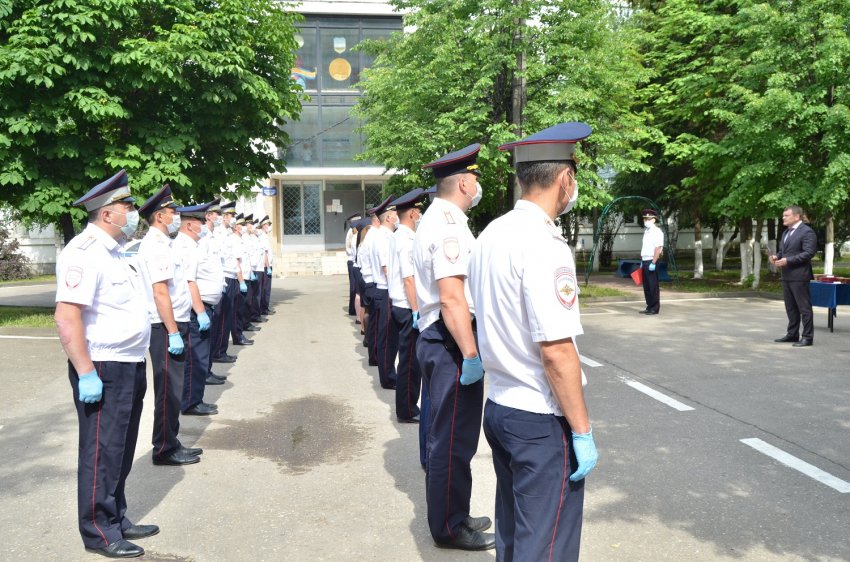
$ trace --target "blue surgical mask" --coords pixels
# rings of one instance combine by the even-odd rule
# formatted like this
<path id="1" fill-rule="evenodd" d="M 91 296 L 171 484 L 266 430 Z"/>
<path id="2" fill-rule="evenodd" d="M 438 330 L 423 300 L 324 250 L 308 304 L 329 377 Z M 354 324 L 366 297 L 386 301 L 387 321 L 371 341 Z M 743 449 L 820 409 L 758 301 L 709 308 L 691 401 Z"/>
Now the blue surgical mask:
<path id="1" fill-rule="evenodd" d="M 172 222 L 167 225 L 167 230 L 169 234 L 174 234 L 179 230 L 181 223 L 181 219 L 180 215 L 176 214 L 172 216 Z"/>
<path id="2" fill-rule="evenodd" d="M 479 182 L 476 182 L 476 195 L 471 198 L 471 202 L 470 209 L 473 208 L 479 204 L 483 196 L 483 191 L 481 186 Z"/>
<path id="3" fill-rule="evenodd" d="M 209 229 L 206 224 L 202 224 L 200 228 L 199 234 L 199 238 L 203 238 L 209 234 Z"/>
<path id="4" fill-rule="evenodd" d="M 129 239 L 136 231 L 138 227 L 140 218 L 137 210 L 133 210 L 126 213 L 121 213 L 123 212 L 113 210 L 112 212 L 117 214 L 124 214 L 126 217 L 126 224 L 119 227 L 124 236 Z"/>

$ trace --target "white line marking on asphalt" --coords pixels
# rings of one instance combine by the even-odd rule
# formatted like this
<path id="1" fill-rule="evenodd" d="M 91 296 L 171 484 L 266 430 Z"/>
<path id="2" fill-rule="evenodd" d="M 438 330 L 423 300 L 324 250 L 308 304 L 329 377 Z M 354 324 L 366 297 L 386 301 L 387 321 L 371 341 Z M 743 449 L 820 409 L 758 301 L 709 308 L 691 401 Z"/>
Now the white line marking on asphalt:
<path id="1" fill-rule="evenodd" d="M 585 364 L 589 367 L 599 367 L 603 366 L 602 364 L 586 357 L 582 355 L 579 355 L 581 363 Z"/>
<path id="2" fill-rule="evenodd" d="M 850 483 L 842 480 L 798 458 L 791 455 L 780 449 L 773 446 L 758 438 L 749 438 L 739 440 L 743 443 L 776 460 L 783 464 L 816 480 L 832 488 L 841 493 L 850 493 Z"/>
<path id="3" fill-rule="evenodd" d="M 57 340 L 60 338 L 57 336 L 27 336 L 5 335 L 0 335 L 0 339 L 21 339 L 44 340 Z"/>
<path id="4" fill-rule="evenodd" d="M 747 297 L 709 297 L 707 298 L 680 298 L 665 300 L 664 299 L 663 304 L 674 304 L 682 302 L 722 301 L 734 301 L 747 300 Z M 637 300 L 632 300 L 630 301 L 605 301 L 603 305 L 622 305 L 626 304 L 633 305 L 644 305 L 643 301 Z M 583 316 L 587 315 L 583 310 L 581 314 Z M 780 303 L 783 301 L 775 301 Z"/>
<path id="5" fill-rule="evenodd" d="M 641 383 L 625 377 L 620 377 L 623 382 L 627 385 L 679 411 L 689 411 L 694 410 L 694 408 L 653 389 Z"/>

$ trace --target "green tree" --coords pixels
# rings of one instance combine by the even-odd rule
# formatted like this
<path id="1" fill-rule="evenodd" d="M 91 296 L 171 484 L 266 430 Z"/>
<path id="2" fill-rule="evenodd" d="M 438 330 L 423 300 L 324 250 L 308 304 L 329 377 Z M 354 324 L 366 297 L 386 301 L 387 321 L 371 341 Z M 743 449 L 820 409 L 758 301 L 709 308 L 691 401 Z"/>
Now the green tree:
<path id="1" fill-rule="evenodd" d="M 231 184 L 245 190 L 276 168 L 277 162 L 271 145 L 283 146 L 289 141 L 279 126 L 300 112 L 300 102 L 289 78 L 295 50 L 293 23 L 297 15 L 285 12 L 275 0 L 221 0 L 214 2 L 179 0 L 0 0 L 0 200 L 15 207 L 24 220 L 61 224 L 66 240 L 74 234 L 74 218 L 83 218 L 83 212 L 69 204 L 94 184 L 123 167 L 129 171 L 133 191 L 145 197 L 165 183 L 171 183 L 180 199 L 202 200 Z"/>
<path id="2" fill-rule="evenodd" d="M 473 213 L 479 227 L 512 206 L 513 185 L 508 155 L 497 150 L 498 145 L 517 138 L 517 123 L 525 135 L 562 121 L 579 120 L 590 123 L 595 133 L 581 147 L 579 210 L 600 206 L 609 199 L 596 169 L 608 163 L 619 170 L 641 169 L 644 153 L 634 146 L 655 134 L 644 113 L 635 111 L 637 86 L 646 78 L 630 29 L 623 27 L 607 1 L 583 0 L 570 4 L 570 10 L 552 10 L 549 2 L 512 0 L 397 1 L 397 7 L 408 11 L 404 24 L 414 29 L 384 42 L 364 45 L 379 56 L 361 84 L 365 93 L 356 109 L 365 121 L 367 148 L 362 157 L 402 171 L 389 185 L 396 191 L 429 184 L 430 178 L 420 170 L 421 165 L 446 152 L 476 141 L 483 143 L 479 161 L 483 171 L 484 201 Z M 524 78 L 527 102 L 521 114 L 517 115 L 515 83 Z"/>

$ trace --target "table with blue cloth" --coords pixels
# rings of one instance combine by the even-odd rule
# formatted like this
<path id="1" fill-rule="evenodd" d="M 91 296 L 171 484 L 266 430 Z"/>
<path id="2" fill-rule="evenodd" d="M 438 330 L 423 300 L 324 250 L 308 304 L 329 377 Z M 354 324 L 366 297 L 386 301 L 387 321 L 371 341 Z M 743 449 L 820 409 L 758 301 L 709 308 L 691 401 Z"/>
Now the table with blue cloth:
<path id="1" fill-rule="evenodd" d="M 824 307 L 828 308 L 828 325 L 830 332 L 833 332 L 833 320 L 836 315 L 836 309 L 838 305 L 850 305 L 850 283 L 825 283 L 811 280 L 810 285 L 811 304 L 814 306 Z"/>

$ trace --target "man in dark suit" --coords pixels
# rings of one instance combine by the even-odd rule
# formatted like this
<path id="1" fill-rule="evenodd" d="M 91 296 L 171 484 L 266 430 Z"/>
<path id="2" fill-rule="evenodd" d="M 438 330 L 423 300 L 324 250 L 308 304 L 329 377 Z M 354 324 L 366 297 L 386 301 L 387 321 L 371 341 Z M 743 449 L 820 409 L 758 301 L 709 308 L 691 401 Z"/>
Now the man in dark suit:
<path id="1" fill-rule="evenodd" d="M 782 272 L 784 299 L 788 321 L 787 333 L 784 337 L 776 339 L 775 342 L 794 342 L 793 347 L 804 347 L 813 345 L 813 315 L 810 297 L 809 283 L 813 276 L 811 261 L 817 250 L 817 237 L 814 230 L 802 222 L 802 208 L 793 204 L 783 211 L 783 224 L 787 228 L 779 244 L 779 251 L 769 258 Z M 799 331 L 802 320 L 802 337 Z"/>

